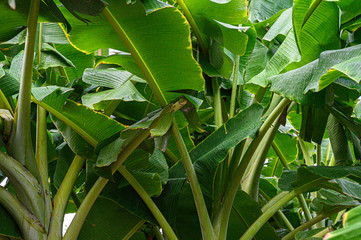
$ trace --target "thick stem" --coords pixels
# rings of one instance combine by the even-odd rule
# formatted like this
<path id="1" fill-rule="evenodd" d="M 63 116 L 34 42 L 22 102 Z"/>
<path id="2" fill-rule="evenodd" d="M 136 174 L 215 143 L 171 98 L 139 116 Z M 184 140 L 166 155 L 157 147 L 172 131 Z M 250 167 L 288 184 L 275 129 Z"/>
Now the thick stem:
<path id="1" fill-rule="evenodd" d="M 14 196 L 8 191 L 4 188 L 0 186 L 0 203 L 10 214 L 16 222 L 22 234 L 22 237 L 26 240 L 35 240 L 33 239 L 42 240 L 46 240 L 46 233 L 44 228 L 37 218 Z"/>
<path id="2" fill-rule="evenodd" d="M 223 125 L 223 121 L 222 112 L 220 89 L 219 82 L 218 78 L 213 78 L 212 81 L 213 98 L 214 104 L 214 110 L 215 114 L 214 116 L 215 120 L 215 124 L 217 129 Z"/>
<path id="3" fill-rule="evenodd" d="M 346 206 L 340 206 L 342 207 L 337 207 L 333 209 L 330 211 L 323 213 L 319 215 L 307 222 L 301 225 L 292 231 L 282 238 L 282 240 L 290 240 L 294 239 L 294 237 L 298 232 L 303 231 L 318 223 L 324 219 L 348 207 Z"/>
<path id="4" fill-rule="evenodd" d="M 48 167 L 47 144 L 46 111 L 43 107 L 38 106 L 37 113 L 37 120 L 36 143 L 36 160 L 39 171 L 41 183 L 44 191 L 44 202 L 45 202 L 44 223 L 45 228 L 48 229 L 50 220 L 50 216 L 52 211 L 52 206 L 51 201 L 49 184 L 48 179 Z"/>
<path id="5" fill-rule="evenodd" d="M 175 141 L 180 152 L 185 169 L 190 183 L 194 199 L 201 227 L 203 239 L 212 240 L 217 239 L 214 232 L 209 216 L 206 206 L 201 188 L 199 183 L 194 169 L 189 154 L 182 137 L 179 131 L 177 124 L 175 120 L 173 120 L 173 126 L 172 130 Z"/>
<path id="6" fill-rule="evenodd" d="M 63 240 L 76 240 L 78 236 L 86 217 L 94 203 L 104 187 L 105 187 L 109 180 L 101 177 L 100 176 L 93 186 L 84 199 L 75 216 L 63 238 Z M 134 150 L 145 140 L 150 133 L 150 129 L 147 129 L 140 131 L 138 135 L 134 137 L 120 153 L 118 158 L 116 162 L 112 164 L 112 173 L 114 173 Z"/>
<path id="7" fill-rule="evenodd" d="M 310 182 L 293 190 L 289 192 L 282 192 L 276 196 L 267 204 L 262 208 L 263 213 L 248 229 L 240 239 L 241 240 L 251 240 L 268 220 L 280 209 L 287 203 L 293 199 L 295 197 L 303 192 L 304 192 L 313 187 L 318 185 L 318 184 L 323 182 L 327 180 L 321 178 Z"/>
<path id="8" fill-rule="evenodd" d="M 42 222 L 44 222 L 44 199 L 43 190 L 41 186 L 32 174 L 22 165 L 17 161 L 11 157 L 0 151 L 0 168 L 5 174 L 9 179 L 12 184 L 16 190 L 17 196 L 24 205 Z"/>
<path id="9" fill-rule="evenodd" d="M 62 230 L 63 220 L 68 201 L 74 186 L 76 180 L 81 169 L 84 164 L 85 160 L 83 157 L 76 155 L 71 164 L 62 182 L 62 183 L 53 200 L 54 208 L 51 218 L 51 223 L 48 236 L 48 240 L 60 240 L 62 236 Z"/>
<path id="10" fill-rule="evenodd" d="M 227 186 L 225 193 L 225 198 L 223 204 L 216 215 L 215 225 L 215 229 L 218 233 L 221 227 L 227 229 L 228 227 L 228 223 L 234 199 L 238 190 L 245 171 L 258 146 L 262 140 L 268 130 L 277 118 L 281 115 L 283 111 L 291 101 L 285 98 L 278 105 L 265 121 L 261 127 L 258 135 L 254 141 L 253 141 L 243 157 L 241 162 L 236 171 L 231 181 Z"/>
<path id="11" fill-rule="evenodd" d="M 288 219 L 281 210 L 278 210 L 276 213 L 276 214 L 282 221 L 288 230 L 292 231 L 293 229 L 294 231 L 294 228 L 290 221 Z M 270 201 L 270 199 L 260 188 L 260 194 L 264 199 L 266 201 Z"/>
<path id="12" fill-rule="evenodd" d="M 226 160 L 222 161 L 219 165 L 217 171 L 216 177 L 214 181 L 214 199 L 213 203 L 214 209 L 217 209 L 218 207 L 221 203 L 221 199 L 224 192 L 223 190 L 224 180 L 226 177 L 228 165 L 227 161 L 228 159 L 227 157 Z M 214 106 L 213 105 L 214 113 L 214 121 L 217 129 L 223 125 L 222 107 L 221 100 L 221 96 L 219 83 L 219 79 L 216 77 L 212 79 L 213 100 Z"/>
<path id="13" fill-rule="evenodd" d="M 235 109 L 237 92 L 238 80 L 239 66 L 240 56 L 238 55 L 236 55 L 235 60 L 234 73 L 233 78 L 232 89 L 230 107 L 229 114 L 229 118 L 233 118 L 233 117 L 235 113 Z"/>
<path id="14" fill-rule="evenodd" d="M 306 149 L 305 142 L 299 137 L 298 136 L 299 143 L 301 147 L 302 152 L 305 160 L 305 164 L 308 166 L 313 166 L 314 164 L 313 160 L 312 160 L 308 154 Z"/>
<path id="15" fill-rule="evenodd" d="M 118 169 L 118 170 L 138 194 L 142 199 L 152 213 L 167 236 L 169 240 L 174 240 L 178 239 L 173 230 L 161 212 L 148 194 L 144 189 L 128 170 L 123 166 L 121 165 Z"/>
<path id="16" fill-rule="evenodd" d="M 317 148 L 316 158 L 316 162 L 317 166 L 321 166 L 321 154 L 322 156 L 321 149 L 321 144 L 317 144 L 316 148 Z"/>
<path id="17" fill-rule="evenodd" d="M 242 184 L 242 187 L 247 193 L 257 201 L 258 199 L 259 179 L 261 175 L 262 169 L 267 156 L 269 150 L 280 125 L 279 123 L 276 123 L 274 127 L 271 127 L 265 136 L 262 142 L 257 150 L 261 148 L 256 160 L 253 165 L 251 173 L 248 177 L 249 180 L 244 182 L 244 189 Z"/>
<path id="18" fill-rule="evenodd" d="M 40 182 L 39 174 L 33 149 L 32 144 L 30 124 L 31 102 L 31 91 L 33 67 L 35 45 L 39 7 L 40 5 L 40 0 L 32 0 L 30 6 L 27 32 L 25 44 L 24 57 L 21 76 L 18 102 L 16 116 L 15 130 L 9 145 L 9 151 L 13 157 L 26 166 L 28 169 L 36 178 Z"/>

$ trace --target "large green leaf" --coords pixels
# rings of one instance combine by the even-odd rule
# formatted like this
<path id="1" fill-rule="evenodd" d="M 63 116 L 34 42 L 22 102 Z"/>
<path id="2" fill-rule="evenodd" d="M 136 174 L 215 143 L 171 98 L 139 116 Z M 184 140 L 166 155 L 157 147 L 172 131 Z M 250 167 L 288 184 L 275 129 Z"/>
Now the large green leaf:
<path id="1" fill-rule="evenodd" d="M 260 73 L 254 77 L 247 83 L 250 84 L 258 85 L 265 88 L 268 83 L 267 79 L 272 76 L 277 75 L 291 63 L 300 61 L 301 57 L 295 40 L 294 32 L 291 30 L 288 34 L 286 38 L 280 46 L 276 52 L 267 64 L 264 70 Z"/>
<path id="2" fill-rule="evenodd" d="M 69 21 L 73 28 L 68 38 L 71 43 L 79 49 L 87 53 L 91 53 L 98 49 L 105 48 L 111 48 L 119 50 L 128 51 L 124 44 L 131 47 L 132 54 L 148 81 L 154 82 L 153 87 L 162 94 L 158 98 L 164 98 L 168 100 L 172 100 L 174 95 L 172 91 L 189 89 L 198 90 L 202 90 L 204 83 L 201 74 L 200 68 L 192 57 L 190 38 L 190 33 L 185 19 L 177 9 L 172 7 L 163 8 L 146 15 L 143 5 L 138 0 L 136 3 L 128 5 L 125 1 L 116 1 L 111 0 L 108 7 L 109 11 L 113 16 L 118 25 L 126 36 L 126 39 L 120 39 L 109 23 L 104 17 L 98 18 L 88 17 L 92 22 L 85 26 L 69 16 Z M 128 66 L 134 64 L 134 60 L 123 63 L 123 67 L 127 69 Z M 94 38 L 95 35 L 102 36 L 102 38 Z"/>
<path id="3" fill-rule="evenodd" d="M 247 137 L 256 133 L 261 124 L 260 120 L 263 110 L 262 106 L 255 104 L 239 113 L 215 131 L 203 141 L 190 151 L 190 156 L 194 163 L 197 175 L 201 184 L 207 191 L 212 192 L 212 185 L 209 181 L 214 177 L 218 164 L 226 157 L 229 150 L 237 145 L 241 141 Z"/>
<path id="4" fill-rule="evenodd" d="M 94 204 L 91 209 L 87 217 L 79 234 L 78 239 L 92 239 L 96 240 L 117 239 L 128 239 L 143 225 L 144 221 L 138 217 L 132 214 L 120 206 L 115 202 L 109 199 L 103 197 L 99 197 Z"/>
<path id="5" fill-rule="evenodd" d="M 299 63 L 293 64 L 297 67 L 302 66 L 318 58 L 320 53 L 325 50 L 334 49 L 338 49 L 340 46 L 339 31 L 339 10 L 336 4 L 332 2 L 324 1 L 295 0 L 293 8 L 293 24 L 297 42 L 301 53 L 302 59 Z"/>
<path id="6" fill-rule="evenodd" d="M 7 1 L 1 1 L 0 6 L 0 15 L 2 16 L 0 20 L 0 25 L 2 26 L 0 30 L 0 42 L 9 40 L 23 30 L 23 27 L 27 25 L 28 16 L 30 1 L 24 0 L 16 0 L 16 10 L 12 10 L 9 6 Z M 41 2 L 40 7 L 40 13 L 39 20 L 40 22 L 57 21 L 56 15 L 53 15 L 49 7 L 43 2 Z"/>

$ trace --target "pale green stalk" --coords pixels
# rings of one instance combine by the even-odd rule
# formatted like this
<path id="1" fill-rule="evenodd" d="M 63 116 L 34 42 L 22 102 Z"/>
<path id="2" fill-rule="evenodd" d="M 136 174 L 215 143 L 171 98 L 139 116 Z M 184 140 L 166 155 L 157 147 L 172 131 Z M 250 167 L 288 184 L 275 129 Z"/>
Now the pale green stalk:
<path id="1" fill-rule="evenodd" d="M 43 188 L 44 194 L 45 209 L 44 216 L 44 225 L 47 230 L 50 222 L 50 217 L 52 210 L 52 206 L 50 193 L 50 189 L 48 179 L 48 165 L 47 142 L 47 132 L 46 125 L 47 127 L 46 118 L 46 110 L 39 106 L 37 108 L 37 118 L 36 141 L 36 160 L 40 177 L 40 181 Z"/>
<path id="2" fill-rule="evenodd" d="M 14 159 L 6 154 L 0 150 L 0 168 L 5 174 L 9 179 L 11 183 L 16 190 L 17 196 L 24 205 L 43 223 L 44 221 L 44 199 L 43 190 L 41 186 L 35 178 L 24 166 Z"/>
<path id="3" fill-rule="evenodd" d="M 173 126 L 172 131 L 181 156 L 191 187 L 199 218 L 202 232 L 203 239 L 212 240 L 217 239 L 214 232 L 209 216 L 203 196 L 203 194 L 200 186 L 194 169 L 190 157 L 180 133 L 177 124 L 175 120 L 173 120 Z"/>
<path id="4" fill-rule="evenodd" d="M 159 224 L 169 240 L 174 240 L 178 239 L 172 228 L 167 221 L 161 212 L 148 194 L 144 189 L 134 177 L 125 167 L 121 165 L 118 169 L 118 170 L 138 194 L 142 199 L 152 213 L 155 218 Z"/>
<path id="5" fill-rule="evenodd" d="M 68 201 L 79 173 L 84 165 L 85 159 L 83 157 L 76 155 L 71 164 L 53 200 L 54 207 L 51 218 L 51 222 L 48 236 L 48 240 L 61 240 L 62 236 L 62 232 L 63 222 L 65 211 L 68 204 Z"/>
<path id="6" fill-rule="evenodd" d="M 300 138 L 302 137 L 298 137 L 299 143 L 301 147 L 302 152 L 305 159 L 305 164 L 308 166 L 313 166 L 314 162 L 313 161 L 308 154 L 306 149 L 305 142 Z"/>
<path id="7" fill-rule="evenodd" d="M 277 123 L 275 125 L 270 128 L 261 142 L 261 143 L 257 149 L 259 153 L 253 163 L 251 159 L 252 166 L 251 170 L 250 175 L 248 175 L 246 180 L 242 185 L 242 189 L 246 192 L 257 201 L 258 199 L 259 180 L 261 175 L 262 169 L 267 156 L 269 150 L 280 125 L 281 124 Z M 277 118 L 276 118 L 275 122 L 279 119 Z"/>
<path id="8" fill-rule="evenodd" d="M 291 231 L 295 229 L 294 228 L 290 221 L 288 219 L 281 210 L 278 210 L 276 213 L 277 216 L 282 220 L 285 225 L 287 229 Z M 263 189 L 260 189 L 260 193 L 261 195 L 264 199 L 264 201 L 270 201 L 270 198 L 261 190 Z"/>
<path id="9" fill-rule="evenodd" d="M 37 218 L 33 214 L 14 196 L 7 190 L 0 186 L 0 203 L 10 214 L 17 224 L 22 234 L 23 240 L 46 240 L 46 233 L 44 228 Z"/>
<path id="10" fill-rule="evenodd" d="M 241 162 L 236 171 L 231 181 L 227 186 L 225 193 L 225 198 L 223 203 L 220 209 L 216 214 L 214 227 L 215 227 L 216 232 L 226 231 L 228 228 L 228 224 L 231 211 L 233 204 L 234 199 L 238 190 L 245 171 L 259 144 L 262 140 L 268 130 L 274 122 L 276 118 L 278 118 L 291 101 L 285 98 L 278 105 L 262 125 L 256 138 L 251 144 L 243 157 Z"/>
<path id="11" fill-rule="evenodd" d="M 312 219 L 312 216 L 310 211 L 305 200 L 304 196 L 301 194 L 297 196 L 297 198 L 305 215 L 306 220 L 308 221 Z M 290 170 L 290 168 L 284 156 L 276 144 L 273 141 L 272 146 L 273 148 L 280 160 L 283 166 L 288 170 Z"/>
<path id="12" fill-rule="evenodd" d="M 221 99 L 219 81 L 217 77 L 212 79 L 213 100 L 214 104 L 214 109 L 215 115 L 214 115 L 216 127 L 217 129 L 223 125 L 222 108 L 221 103 Z"/>
<path id="13" fill-rule="evenodd" d="M 318 223 L 324 219 L 348 207 L 346 206 L 341 206 L 335 208 L 330 211 L 323 213 L 322 213 L 309 221 L 301 225 L 292 231 L 282 238 L 282 240 L 293 240 L 297 232 L 304 231 L 314 225 Z"/>
<path id="14" fill-rule="evenodd" d="M 233 118 L 233 117 L 235 113 L 235 109 L 237 92 L 238 81 L 239 67 L 240 56 L 238 55 L 236 55 L 235 60 L 234 72 L 233 79 L 232 87 L 231 100 L 230 104 L 229 117 L 230 119 Z"/>
<path id="15" fill-rule="evenodd" d="M 29 9 L 28 25 L 25 43 L 24 57 L 20 82 L 20 86 L 17 110 L 15 118 L 15 130 L 9 145 L 9 153 L 18 161 L 26 166 L 29 171 L 40 181 L 39 175 L 32 143 L 30 124 L 31 102 L 31 90 L 33 69 L 34 55 L 39 7 L 40 5 L 40 0 L 31 0 L 30 11 Z"/>

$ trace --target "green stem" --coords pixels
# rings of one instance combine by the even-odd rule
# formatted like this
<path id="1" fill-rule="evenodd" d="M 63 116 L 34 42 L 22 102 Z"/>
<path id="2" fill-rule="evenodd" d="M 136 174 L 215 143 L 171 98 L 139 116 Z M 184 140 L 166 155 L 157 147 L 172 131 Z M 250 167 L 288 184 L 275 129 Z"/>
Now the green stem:
<path id="1" fill-rule="evenodd" d="M 227 157 L 226 160 L 221 162 L 218 167 L 215 179 L 214 188 L 214 195 L 213 208 L 216 210 L 221 203 L 221 199 L 224 192 L 223 189 L 224 180 L 226 177 L 228 165 L 227 161 Z M 219 79 L 216 77 L 212 79 L 213 100 L 214 106 L 213 105 L 214 111 L 214 121 L 217 129 L 223 125 L 222 107 L 221 100 L 220 88 L 219 83 Z"/>
<path id="2" fill-rule="evenodd" d="M 214 104 L 214 109 L 215 115 L 214 115 L 216 127 L 217 129 L 223 125 L 223 121 L 222 112 L 221 102 L 220 89 L 219 82 L 218 78 L 213 78 L 212 81 L 213 98 Z"/>
<path id="3" fill-rule="evenodd" d="M 63 240 L 76 240 L 78 236 L 86 217 L 88 214 L 95 201 L 101 192 L 104 187 L 105 187 L 109 180 L 101 177 L 100 176 L 93 186 L 84 199 L 79 208 L 75 216 L 63 238 Z M 114 173 L 135 149 L 147 138 L 150 133 L 150 129 L 146 129 L 139 132 L 137 136 L 135 136 L 119 154 L 118 158 L 116 162 L 112 164 L 112 173 Z"/>
<path id="4" fill-rule="evenodd" d="M 321 144 L 317 144 L 316 149 L 317 147 L 316 160 L 317 166 L 321 166 Z"/>
<path id="5" fill-rule="evenodd" d="M 263 213 L 248 229 L 240 239 L 241 240 L 251 240 L 263 226 L 273 215 L 287 203 L 293 199 L 295 197 L 305 191 L 306 191 L 311 188 L 322 182 L 327 181 L 325 180 L 321 178 L 322 179 L 317 179 L 297 188 L 289 192 L 282 192 L 276 196 L 267 204 L 262 208 Z"/>
<path id="6" fill-rule="evenodd" d="M 305 159 L 305 164 L 308 166 L 313 166 L 313 161 L 308 154 L 306 149 L 305 142 L 299 137 L 298 136 L 299 143 L 301 147 L 302 152 Z"/>
<path id="7" fill-rule="evenodd" d="M 33 67 L 35 45 L 39 7 L 40 5 L 40 0 L 31 0 L 31 3 L 29 13 L 27 33 L 25 43 L 24 58 L 20 82 L 20 86 L 17 110 L 15 120 L 16 118 L 16 125 L 15 130 L 9 145 L 9 151 L 13 157 L 26 166 L 31 173 L 40 181 L 39 174 L 33 149 L 32 142 L 30 125 L 31 101 L 31 91 Z"/>
<path id="8" fill-rule="evenodd" d="M 36 142 L 36 160 L 40 177 L 40 181 L 44 191 L 44 200 L 46 208 L 44 214 L 44 225 L 47 230 L 50 222 L 50 217 L 52 210 L 49 182 L 48 181 L 48 164 L 47 143 L 46 114 L 46 110 L 39 106 L 37 108 L 37 119 Z"/>
<path id="9" fill-rule="evenodd" d="M 282 238 L 282 240 L 292 240 L 296 234 L 297 233 L 301 231 L 304 231 L 309 228 L 315 224 L 319 223 L 319 222 L 328 217 L 348 207 L 346 206 L 342 206 L 340 207 L 336 207 L 336 208 L 331 210 L 331 211 L 326 212 L 319 215 L 307 222 L 301 225 L 292 231 Z"/>
<path id="10" fill-rule="evenodd" d="M 43 190 L 41 186 L 35 178 L 24 166 L 14 159 L 1 151 L 0 152 L 0 168 L 5 174 L 9 179 L 15 189 L 17 196 L 24 205 L 43 223 L 44 217 L 44 199 Z"/>
<path id="11" fill-rule="evenodd" d="M 235 60 L 234 73 L 233 78 L 232 89 L 230 107 L 229 114 L 229 118 L 233 118 L 233 117 L 235 113 L 235 109 L 237 92 L 238 80 L 239 66 L 240 56 L 238 55 L 236 55 Z"/>
<path id="12" fill-rule="evenodd" d="M 121 165 L 118 169 L 118 170 L 138 194 L 142 199 L 152 213 L 167 236 L 169 240 L 174 240 L 178 239 L 173 230 L 161 212 L 148 194 L 135 178 L 133 176 L 125 167 Z"/>
<path id="13" fill-rule="evenodd" d="M 257 158 L 252 165 L 252 169 L 251 174 L 250 174 L 242 187 L 247 193 L 257 201 L 258 199 L 259 180 L 261 175 L 262 169 L 267 156 L 269 150 L 280 125 L 279 123 L 276 123 L 275 126 L 271 127 L 263 139 L 257 150 L 259 153 L 256 158 Z"/>
<path id="14" fill-rule="evenodd" d="M 300 204 L 305 216 L 306 220 L 309 221 L 312 219 L 312 215 L 309 209 L 306 201 L 303 195 L 301 194 L 297 196 L 299 203 Z"/>
<path id="15" fill-rule="evenodd" d="M 39 29 L 38 33 L 39 31 L 38 38 L 38 66 L 40 66 L 41 62 L 41 58 L 42 42 L 43 27 L 43 23 L 39 23 Z"/>
<path id="16" fill-rule="evenodd" d="M 26 240 L 35 240 L 33 239 L 42 240 L 46 240 L 46 233 L 44 228 L 37 218 L 12 194 L 4 188 L 0 186 L 0 203 L 10 214 L 16 222 L 22 234 L 22 237 Z"/>
<path id="17" fill-rule="evenodd" d="M 111 25 L 129 51 L 142 72 L 147 80 L 147 81 L 153 92 L 155 97 L 162 107 L 166 106 L 167 104 L 165 97 L 160 89 L 160 88 L 151 72 L 148 67 L 146 63 L 134 45 L 125 31 L 122 27 L 117 21 L 109 10 L 108 8 L 105 8 L 103 12 L 104 15 Z"/>
<path id="18" fill-rule="evenodd" d="M 304 196 L 301 194 L 297 196 L 297 198 L 305 215 L 306 220 L 308 221 L 312 219 L 312 216 L 310 211 L 305 200 Z M 273 141 L 272 146 L 273 148 L 280 160 L 283 166 L 288 170 L 290 170 L 290 168 L 283 154 L 276 144 Z"/>
<path id="19" fill-rule="evenodd" d="M 217 239 L 214 232 L 209 216 L 203 196 L 203 194 L 190 158 L 190 157 L 178 128 L 175 118 L 173 121 L 173 126 L 172 130 L 175 141 L 180 152 L 185 169 L 190 183 L 194 199 L 201 227 L 203 239 L 212 240 Z"/>
<path id="20" fill-rule="evenodd" d="M 294 228 L 293 226 L 288 219 L 281 210 L 278 210 L 276 213 L 281 220 L 282 220 L 285 225 L 287 229 L 291 231 L 295 229 Z M 270 199 L 267 194 L 260 189 L 260 193 L 262 197 L 263 197 L 265 201 L 270 201 Z"/>
<path id="21" fill-rule="evenodd" d="M 258 146 L 268 130 L 277 118 L 281 115 L 283 111 L 291 101 L 285 98 L 278 105 L 273 111 L 262 125 L 259 131 L 259 133 L 255 140 L 253 141 L 243 157 L 241 162 L 236 171 L 231 181 L 227 186 L 225 193 L 225 197 L 224 202 L 219 210 L 216 214 L 215 221 L 215 230 L 219 233 L 221 228 L 228 229 L 228 223 L 233 204 L 234 199 L 238 190 L 245 171 Z"/>
<path id="22" fill-rule="evenodd" d="M 156 240 L 164 240 L 163 235 L 162 235 L 158 226 L 153 226 L 153 232 L 156 238 Z"/>
<path id="23" fill-rule="evenodd" d="M 53 200 L 54 209 L 52 213 L 51 219 L 51 223 L 48 236 L 48 240 L 60 240 L 62 236 L 62 230 L 63 220 L 66 208 L 68 204 L 68 201 L 72 191 L 76 180 L 81 169 L 84 164 L 85 160 L 83 157 L 76 155 L 71 164 L 62 182 L 60 187 L 55 196 Z"/>
<path id="24" fill-rule="evenodd" d="M 204 36 L 198 27 L 198 26 L 189 10 L 183 0 L 177 0 L 177 2 L 182 10 L 184 15 L 192 29 L 197 38 L 199 45 L 201 51 L 206 58 L 208 57 L 208 50 L 206 42 L 203 36 Z"/>

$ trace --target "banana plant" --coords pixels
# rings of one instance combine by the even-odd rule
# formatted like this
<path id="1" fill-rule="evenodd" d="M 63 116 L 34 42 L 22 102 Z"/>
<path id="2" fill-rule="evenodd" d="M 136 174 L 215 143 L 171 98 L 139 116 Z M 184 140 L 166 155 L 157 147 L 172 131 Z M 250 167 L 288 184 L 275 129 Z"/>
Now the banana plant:
<path id="1" fill-rule="evenodd" d="M 276 239 L 341 238 L 347 234 L 354 234 L 360 220 L 356 217 L 361 198 L 361 167 L 361 113 L 360 61 L 361 53 L 360 26 L 361 7 L 357 0 L 286 0 L 269 1 L 263 0 L 179 0 L 85 1 L 63 0 L 9 0 L 0 2 L 0 70 L 0 130 L 1 140 L 0 163 L 0 239 L 48 240 L 99 239 L 219 239 Z M 73 213 L 74 217 L 65 232 L 63 226 L 68 213 Z M 343 214 L 346 220 L 340 224 Z"/>

